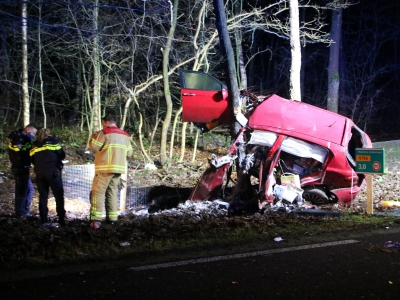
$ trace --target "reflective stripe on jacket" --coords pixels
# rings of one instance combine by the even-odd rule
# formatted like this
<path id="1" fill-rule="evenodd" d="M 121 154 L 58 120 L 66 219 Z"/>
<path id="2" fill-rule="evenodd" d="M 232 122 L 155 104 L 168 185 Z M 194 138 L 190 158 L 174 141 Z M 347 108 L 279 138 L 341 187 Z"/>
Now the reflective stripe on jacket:
<path id="1" fill-rule="evenodd" d="M 89 143 L 89 147 L 95 154 L 94 164 L 95 164 L 95 173 L 118 173 L 120 174 L 125 173 L 126 163 L 126 158 L 132 156 L 133 152 L 132 146 L 131 146 L 129 134 L 117 127 L 108 127 L 98 132 L 93 135 Z"/>
<path id="2" fill-rule="evenodd" d="M 66 156 L 64 151 L 61 146 L 55 138 L 51 136 L 49 136 L 42 140 L 44 141 L 34 141 L 32 149 L 30 151 L 31 160 L 34 166 L 35 173 L 44 173 L 53 170 L 58 169 L 62 169 L 63 165 L 62 161 Z"/>
<path id="3" fill-rule="evenodd" d="M 27 136 L 23 134 L 23 130 L 22 129 L 13 132 L 7 137 L 11 140 L 8 145 L 8 151 L 10 160 L 14 167 L 18 168 L 23 167 L 30 166 L 31 162 L 30 159 L 29 152 L 32 146 L 31 141 Z"/>

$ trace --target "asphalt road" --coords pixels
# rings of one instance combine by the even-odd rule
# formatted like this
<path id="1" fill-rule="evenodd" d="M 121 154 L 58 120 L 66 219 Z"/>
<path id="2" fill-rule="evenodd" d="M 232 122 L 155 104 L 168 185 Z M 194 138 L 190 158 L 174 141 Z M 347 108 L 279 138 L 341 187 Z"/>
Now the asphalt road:
<path id="1" fill-rule="evenodd" d="M 139 261 L 120 261 L 113 267 L 93 267 L 83 266 L 69 270 L 64 269 L 54 270 L 32 270 L 1 277 L 0 288 L 0 299 L 136 299 L 291 299 L 400 299 L 400 253 L 384 246 L 387 241 L 400 241 L 400 228 L 396 227 L 378 230 L 367 235 L 361 233 L 335 241 L 301 244 L 292 246 L 281 242 L 278 247 L 251 252 L 230 254 L 170 262 L 159 259 L 159 263 L 150 265 Z"/>

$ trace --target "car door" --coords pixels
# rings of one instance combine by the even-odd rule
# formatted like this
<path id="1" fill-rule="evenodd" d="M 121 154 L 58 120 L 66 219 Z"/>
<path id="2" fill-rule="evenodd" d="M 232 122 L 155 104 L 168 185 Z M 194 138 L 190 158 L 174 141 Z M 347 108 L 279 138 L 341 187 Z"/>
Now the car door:
<path id="1" fill-rule="evenodd" d="M 180 70 L 180 82 L 182 102 L 183 109 L 182 114 L 182 121 L 186 122 L 201 123 L 209 123 L 216 122 L 220 124 L 225 124 L 229 123 L 228 94 L 226 86 L 210 75 L 202 72 L 187 70 Z"/>

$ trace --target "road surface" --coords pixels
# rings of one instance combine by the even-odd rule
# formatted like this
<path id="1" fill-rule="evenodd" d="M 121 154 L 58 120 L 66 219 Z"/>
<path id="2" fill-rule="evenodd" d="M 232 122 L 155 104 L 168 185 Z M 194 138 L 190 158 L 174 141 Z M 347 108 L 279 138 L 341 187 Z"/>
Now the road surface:
<path id="1" fill-rule="evenodd" d="M 145 261 L 119 261 L 112 265 L 94 264 L 47 270 L 26 270 L 10 274 L 2 274 L 0 284 L 0 299 L 66 299 L 70 300 L 81 299 L 207 299 L 305 299 L 333 299 L 337 300 L 352 299 L 400 299 L 400 255 L 395 249 L 383 247 L 387 241 L 400 241 L 400 226 L 394 224 L 394 228 L 381 229 L 368 234 L 360 233 L 337 240 L 314 242 L 292 245 L 283 241 L 268 249 L 237 253 L 220 253 L 216 255 L 179 260 L 179 252 L 173 259 L 160 256 L 156 262 L 150 264 Z"/>

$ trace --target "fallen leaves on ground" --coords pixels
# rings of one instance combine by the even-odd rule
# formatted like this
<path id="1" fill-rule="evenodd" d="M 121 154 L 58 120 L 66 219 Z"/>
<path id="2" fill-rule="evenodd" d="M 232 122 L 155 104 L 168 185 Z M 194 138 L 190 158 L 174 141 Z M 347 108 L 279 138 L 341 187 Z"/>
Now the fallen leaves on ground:
<path id="1" fill-rule="evenodd" d="M 75 199 L 67 199 L 66 204 L 68 224 L 65 228 L 57 225 L 54 199 L 49 200 L 49 215 L 53 223 L 45 227 L 38 221 L 38 199 L 36 193 L 32 205 L 33 218 L 19 219 L 14 217 L 14 182 L 7 169 L 1 177 L 0 190 L 0 238 L 2 245 L 0 252 L 0 265 L 5 268 L 13 268 L 22 266 L 47 264 L 54 265 L 71 262 L 106 259 L 132 254 L 132 249 L 142 252 L 166 249 L 185 242 L 186 247 L 202 247 L 204 240 L 214 237 L 215 241 L 229 233 L 240 235 L 251 231 L 258 232 L 259 236 L 273 240 L 275 229 L 295 224 L 306 229 L 302 233 L 311 236 L 319 233 L 312 230 L 312 225 L 319 225 L 325 221 L 327 230 L 332 219 L 309 216 L 297 216 L 293 214 L 267 211 L 263 214 L 257 213 L 252 215 L 229 217 L 226 210 L 216 204 L 208 203 L 203 210 L 191 203 L 181 203 L 181 208 L 177 207 L 152 214 L 145 213 L 139 216 L 136 211 L 129 211 L 121 215 L 119 221 L 116 225 L 103 224 L 97 231 L 88 227 L 89 204 Z M 192 187 L 207 166 L 208 153 L 203 153 L 195 165 L 189 163 L 173 165 L 166 170 L 156 170 L 136 179 L 135 184 L 146 186 L 151 182 L 176 187 Z M 374 211 L 391 213 L 397 207 L 383 206 L 382 201 L 396 201 L 399 194 L 399 176 L 396 169 L 386 175 L 374 175 Z M 344 206 L 339 203 L 317 207 L 318 209 L 364 216 L 366 211 L 366 186 L 351 206 Z M 370 246 L 367 251 L 391 252 L 394 250 Z M 357 225 L 349 224 L 349 228 Z"/>

